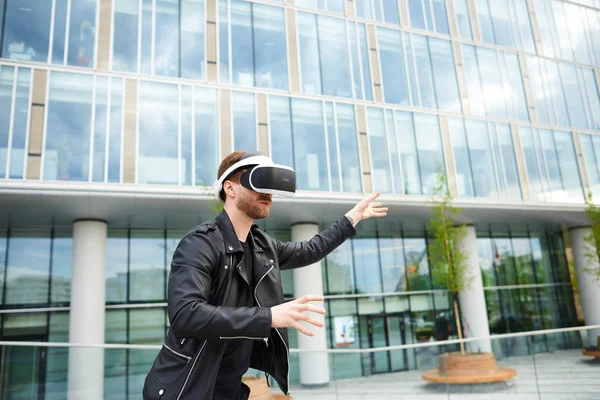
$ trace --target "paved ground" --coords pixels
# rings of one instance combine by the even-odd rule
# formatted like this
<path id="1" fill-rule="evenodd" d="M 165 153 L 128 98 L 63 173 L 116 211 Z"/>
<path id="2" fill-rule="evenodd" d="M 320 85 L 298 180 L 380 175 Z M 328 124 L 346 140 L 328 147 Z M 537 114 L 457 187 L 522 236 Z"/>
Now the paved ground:
<path id="1" fill-rule="evenodd" d="M 291 394 L 294 400 L 383 400 L 394 399 L 441 400 L 445 399 L 520 400 L 538 399 L 549 400 L 584 400 L 600 399 L 600 361 L 583 356 L 580 350 L 570 350 L 536 355 L 535 369 L 532 357 L 513 357 L 499 362 L 499 366 L 516 368 L 518 376 L 506 382 L 480 385 L 433 385 L 422 380 L 420 371 L 412 371 L 333 381 L 328 388 L 310 390 L 292 386 Z"/>

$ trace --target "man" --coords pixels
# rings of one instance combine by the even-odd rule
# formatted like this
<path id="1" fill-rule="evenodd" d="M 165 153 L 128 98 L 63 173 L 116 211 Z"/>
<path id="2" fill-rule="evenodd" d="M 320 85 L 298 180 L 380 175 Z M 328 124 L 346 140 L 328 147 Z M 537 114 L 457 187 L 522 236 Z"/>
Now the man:
<path id="1" fill-rule="evenodd" d="M 298 322 L 303 321 L 318 327 L 324 326 L 305 312 L 324 314 L 326 310 L 309 303 L 323 301 L 323 297 L 310 295 L 284 304 L 280 270 L 302 267 L 319 261 L 350 237 L 355 236 L 355 225 L 363 219 L 386 216 L 387 210 L 380 203 L 370 204 L 380 193 L 371 195 L 360 202 L 343 217 L 309 241 L 284 243 L 272 238 L 253 224 L 253 220 L 265 218 L 270 214 L 272 194 L 291 195 L 295 192 L 295 173 L 291 168 L 275 164 L 267 157 L 258 152 L 237 151 L 222 160 L 214 187 L 216 196 L 225 203 L 223 212 L 214 219 L 198 226 L 181 240 L 173 256 L 168 288 L 169 333 L 145 381 L 143 392 L 144 399 L 247 399 L 250 391 L 240 380 L 249 367 L 261 370 L 274 377 L 284 394 L 289 392 L 289 352 L 286 328 L 291 327 L 311 337 L 313 333 Z"/>

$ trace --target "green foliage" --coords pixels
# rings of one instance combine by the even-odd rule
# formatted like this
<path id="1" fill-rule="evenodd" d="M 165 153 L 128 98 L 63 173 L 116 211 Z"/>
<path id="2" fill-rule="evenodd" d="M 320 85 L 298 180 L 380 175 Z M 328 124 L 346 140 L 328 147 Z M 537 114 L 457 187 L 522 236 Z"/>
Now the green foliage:
<path id="1" fill-rule="evenodd" d="M 588 262 L 584 269 L 585 272 L 591 275 L 600 283 L 600 209 L 591 201 L 591 195 L 588 199 L 588 204 L 587 215 L 591 222 L 591 232 L 584 239 L 586 243 L 585 257 Z"/>
<path id="2" fill-rule="evenodd" d="M 456 221 L 461 210 L 451 204 L 453 199 L 448 189 L 447 179 L 444 171 L 439 164 L 437 170 L 438 175 L 431 207 L 432 215 L 427 224 L 427 229 L 431 238 L 428 242 L 428 253 L 430 269 L 436 286 L 442 288 L 447 289 L 455 296 L 461 291 L 469 287 L 473 278 L 468 272 L 467 253 L 460 246 L 467 232 L 465 225 L 457 225 Z"/>

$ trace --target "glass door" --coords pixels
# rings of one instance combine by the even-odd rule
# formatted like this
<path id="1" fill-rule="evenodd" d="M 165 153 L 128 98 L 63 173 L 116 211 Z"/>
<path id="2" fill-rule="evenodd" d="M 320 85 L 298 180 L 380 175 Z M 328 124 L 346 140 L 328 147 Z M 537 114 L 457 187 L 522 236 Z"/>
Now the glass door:
<path id="1" fill-rule="evenodd" d="M 403 314 L 399 314 L 395 315 L 387 316 L 388 322 L 388 328 L 389 346 L 396 346 L 406 344 L 405 329 L 406 329 L 405 318 Z M 401 371 L 409 369 L 407 350 L 403 349 L 404 350 L 395 350 L 388 352 L 390 353 L 391 371 Z"/>
<path id="2" fill-rule="evenodd" d="M 368 316 L 367 325 L 368 325 L 369 343 L 370 348 L 381 347 L 388 346 L 386 320 L 385 316 Z M 390 368 L 389 352 L 383 351 L 371 352 L 371 370 L 373 374 L 389 372 Z"/>

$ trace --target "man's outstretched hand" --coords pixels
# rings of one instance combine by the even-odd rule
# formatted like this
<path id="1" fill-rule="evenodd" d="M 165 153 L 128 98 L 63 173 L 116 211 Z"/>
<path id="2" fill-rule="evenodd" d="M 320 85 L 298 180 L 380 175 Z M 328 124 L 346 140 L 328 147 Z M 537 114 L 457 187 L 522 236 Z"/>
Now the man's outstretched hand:
<path id="1" fill-rule="evenodd" d="M 370 203 L 377 198 L 380 194 L 380 192 L 376 192 L 366 197 L 355 205 L 355 207 L 344 215 L 351 218 L 354 227 L 359 221 L 367 219 L 373 217 L 385 217 L 387 214 L 388 208 L 383 206 L 381 202 Z"/>
<path id="2" fill-rule="evenodd" d="M 272 327 L 279 328 L 286 328 L 291 327 L 308 336 L 313 336 L 314 333 L 300 324 L 299 321 L 305 321 L 317 327 L 324 327 L 323 323 L 305 314 L 305 312 L 312 312 L 324 315 L 326 311 L 325 309 L 308 303 L 309 302 L 321 302 L 325 299 L 321 296 L 306 295 L 298 299 L 278 305 L 278 306 L 271 307 L 272 319 Z"/>

